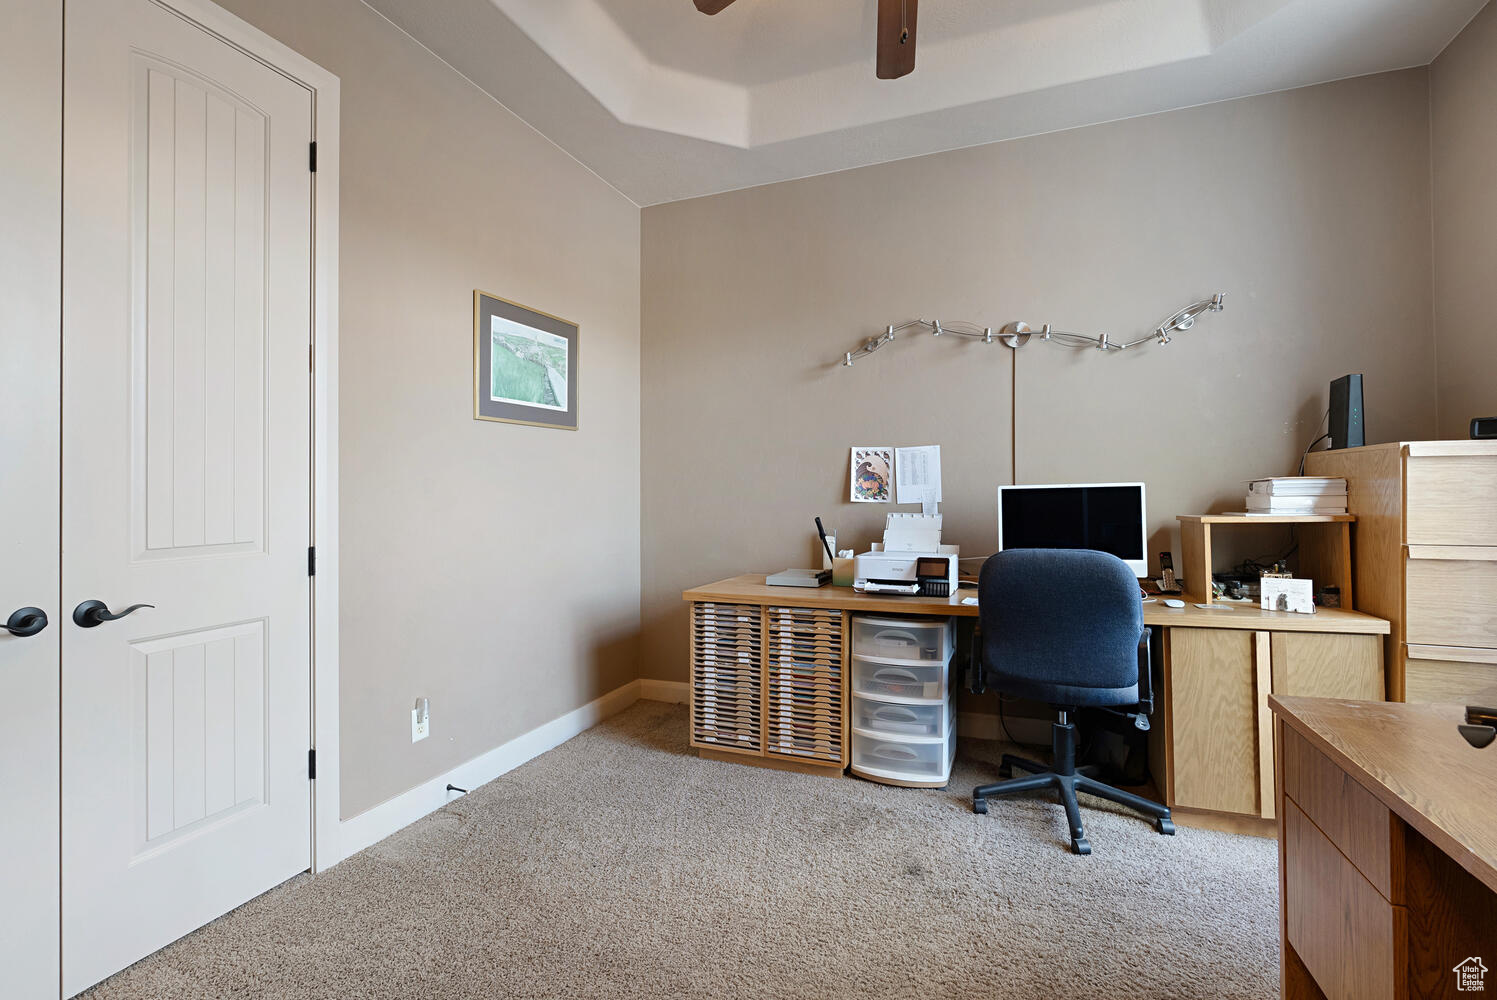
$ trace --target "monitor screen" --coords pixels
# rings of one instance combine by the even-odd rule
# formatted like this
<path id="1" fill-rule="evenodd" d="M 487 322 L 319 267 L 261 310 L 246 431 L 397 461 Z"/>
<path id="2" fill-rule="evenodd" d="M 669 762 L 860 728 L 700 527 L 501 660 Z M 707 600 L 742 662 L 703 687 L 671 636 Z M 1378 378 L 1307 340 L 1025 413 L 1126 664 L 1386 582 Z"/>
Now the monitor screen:
<path id="1" fill-rule="evenodd" d="M 999 550 L 1021 548 L 1081 548 L 1107 552 L 1127 561 L 1139 577 L 1147 575 L 1144 487 L 1142 483 L 1035 486 L 999 486 Z"/>

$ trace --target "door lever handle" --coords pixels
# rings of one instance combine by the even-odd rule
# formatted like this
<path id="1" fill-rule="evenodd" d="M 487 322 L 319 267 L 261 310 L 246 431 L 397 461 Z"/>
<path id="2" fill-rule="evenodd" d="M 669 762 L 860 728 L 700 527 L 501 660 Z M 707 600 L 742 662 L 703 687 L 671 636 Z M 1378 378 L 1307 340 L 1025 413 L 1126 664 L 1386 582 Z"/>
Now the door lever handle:
<path id="1" fill-rule="evenodd" d="M 74 609 L 72 617 L 76 625 L 83 628 L 93 628 L 105 622 L 121 619 L 142 608 L 155 608 L 152 604 L 136 604 L 128 607 L 117 613 L 110 612 L 106 604 L 97 600 L 89 600 L 81 603 Z"/>
<path id="2" fill-rule="evenodd" d="M 26 607 L 17 610 L 11 614 L 2 627 L 12 635 L 18 637 L 27 637 L 37 634 L 46 628 L 49 623 L 48 617 L 43 610 L 35 607 Z"/>

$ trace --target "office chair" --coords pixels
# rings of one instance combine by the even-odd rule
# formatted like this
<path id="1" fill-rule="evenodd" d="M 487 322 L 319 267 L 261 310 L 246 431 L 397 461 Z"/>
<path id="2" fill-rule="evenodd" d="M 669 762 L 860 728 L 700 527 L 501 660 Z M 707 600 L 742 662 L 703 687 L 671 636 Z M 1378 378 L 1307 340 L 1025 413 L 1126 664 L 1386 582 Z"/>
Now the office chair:
<path id="1" fill-rule="evenodd" d="M 1145 729 L 1152 704 L 1148 640 L 1137 581 L 1125 562 L 1109 554 L 1090 550 L 1018 549 L 1000 552 L 984 562 L 979 581 L 980 645 L 975 652 L 971 688 L 978 694 L 989 685 L 1004 693 L 1048 703 L 1060 713 L 1052 728 L 1054 762 L 1051 767 L 1005 753 L 999 774 L 1006 777 L 1019 768 L 1030 775 L 973 789 L 973 812 L 987 814 L 989 798 L 1038 788 L 1056 788 L 1068 817 L 1073 852 L 1090 854 L 1076 795 L 1079 790 L 1121 804 L 1154 818 L 1159 833 L 1174 834 L 1170 808 L 1095 780 L 1095 767 L 1076 767 L 1076 731 L 1069 714 L 1083 707 L 1122 709 Z"/>

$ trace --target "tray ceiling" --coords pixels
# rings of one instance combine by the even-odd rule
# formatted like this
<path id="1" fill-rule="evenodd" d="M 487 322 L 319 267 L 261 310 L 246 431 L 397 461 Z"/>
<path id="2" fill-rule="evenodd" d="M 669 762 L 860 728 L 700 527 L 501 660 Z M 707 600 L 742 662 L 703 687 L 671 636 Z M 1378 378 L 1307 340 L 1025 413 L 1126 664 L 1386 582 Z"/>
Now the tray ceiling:
<path id="1" fill-rule="evenodd" d="M 686 0 L 368 0 L 375 8 L 633 200 L 645 205 L 971 145 L 1429 63 L 1483 5 L 1483 0 L 927 0 L 921 7 L 916 72 L 895 81 L 874 79 L 874 0 L 739 0 L 716 17 L 703 16 Z"/>

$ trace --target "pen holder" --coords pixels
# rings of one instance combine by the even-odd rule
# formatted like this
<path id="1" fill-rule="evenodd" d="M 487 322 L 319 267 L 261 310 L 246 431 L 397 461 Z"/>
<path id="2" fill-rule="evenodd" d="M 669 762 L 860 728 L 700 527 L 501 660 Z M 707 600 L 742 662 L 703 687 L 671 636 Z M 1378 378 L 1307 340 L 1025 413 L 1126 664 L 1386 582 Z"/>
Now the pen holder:
<path id="1" fill-rule="evenodd" d="M 852 587 L 854 579 L 854 558 L 847 558 L 839 557 L 832 560 L 832 582 L 833 586 Z"/>

